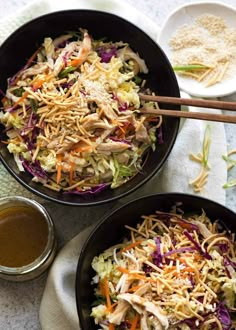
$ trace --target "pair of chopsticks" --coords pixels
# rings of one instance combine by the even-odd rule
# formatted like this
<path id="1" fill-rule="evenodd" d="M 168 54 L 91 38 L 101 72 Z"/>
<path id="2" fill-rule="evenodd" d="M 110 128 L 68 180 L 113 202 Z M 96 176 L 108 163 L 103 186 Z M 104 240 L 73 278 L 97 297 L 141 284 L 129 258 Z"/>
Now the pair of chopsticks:
<path id="1" fill-rule="evenodd" d="M 143 94 L 140 93 L 139 96 L 141 100 L 151 101 L 165 104 L 184 105 L 197 107 L 217 109 L 224 110 L 236 111 L 236 102 L 218 101 L 213 100 L 193 99 L 182 98 L 162 96 L 155 96 Z M 218 114 L 211 113 L 191 112 L 186 112 L 173 110 L 159 109 L 154 109 L 145 107 L 140 111 L 143 113 L 157 115 L 162 115 L 166 116 L 196 119 L 228 123 L 236 123 L 236 115 Z"/>

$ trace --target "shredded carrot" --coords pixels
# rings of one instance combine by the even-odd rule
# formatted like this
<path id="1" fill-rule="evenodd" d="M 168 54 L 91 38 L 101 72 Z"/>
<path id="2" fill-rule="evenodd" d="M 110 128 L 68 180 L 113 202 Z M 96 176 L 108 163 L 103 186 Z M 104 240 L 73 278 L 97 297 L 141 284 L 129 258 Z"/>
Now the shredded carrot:
<path id="1" fill-rule="evenodd" d="M 194 269 L 191 267 L 186 267 L 181 271 L 188 272 L 194 272 Z"/>
<path id="2" fill-rule="evenodd" d="M 149 277 L 147 277 L 143 275 L 132 273 L 128 274 L 133 277 L 132 278 L 138 279 L 154 283 L 155 283 L 157 282 Z"/>
<path id="3" fill-rule="evenodd" d="M 109 291 L 109 287 L 107 277 L 105 277 L 104 280 L 104 290 L 107 304 L 107 308 L 111 308 L 111 303 Z"/>
<path id="4" fill-rule="evenodd" d="M 137 329 L 137 325 L 140 317 L 139 314 L 136 314 L 134 318 L 131 322 L 131 326 L 130 330 L 136 330 Z"/>
<path id="5" fill-rule="evenodd" d="M 121 126 L 119 122 L 117 124 L 117 120 L 116 123 L 118 126 L 120 130 L 121 131 L 117 134 L 119 138 L 125 138 L 125 136 L 127 133 L 129 129 L 130 123 L 128 122 L 126 122 Z"/>
<path id="6" fill-rule="evenodd" d="M 38 89 L 38 88 L 42 86 L 42 84 L 51 78 L 52 76 L 53 75 L 49 74 L 47 75 L 43 78 L 41 79 L 37 79 L 37 76 L 33 83 L 32 88 L 34 91 Z"/>
<path id="7" fill-rule="evenodd" d="M 101 295 L 105 297 L 105 290 L 104 285 L 104 281 L 99 281 L 99 288 L 101 292 Z"/>
<path id="8" fill-rule="evenodd" d="M 26 66 L 28 67 L 33 61 L 41 50 L 42 50 L 43 47 L 42 46 L 38 48 L 32 55 L 27 62 Z"/>
<path id="9" fill-rule="evenodd" d="M 143 284 L 135 286 L 134 286 L 127 290 L 129 291 L 126 292 L 134 292 L 143 286 Z"/>
<path id="10" fill-rule="evenodd" d="M 62 163 L 62 154 L 58 154 L 57 157 L 57 184 L 59 183 L 61 179 Z"/>
<path id="11" fill-rule="evenodd" d="M 155 122 L 159 121 L 159 118 L 155 117 L 146 117 L 145 121 L 148 122 Z"/>
<path id="12" fill-rule="evenodd" d="M 32 62 L 33 62 L 37 55 L 42 49 L 42 46 L 34 52 L 27 62 L 24 68 L 25 69 L 29 67 Z M 19 80 L 20 79 L 20 75 L 18 73 L 18 76 L 16 77 L 12 83 L 12 84 L 16 84 Z M 20 72 L 19 73 L 22 71 L 20 69 Z"/>
<path id="13" fill-rule="evenodd" d="M 108 312 L 112 312 L 113 308 L 119 303 L 117 302 L 113 303 L 110 307 L 107 307 L 106 311 Z"/>
<path id="14" fill-rule="evenodd" d="M 26 99 L 29 94 L 29 92 L 25 92 L 18 100 L 18 101 L 15 102 L 13 106 L 13 108 L 14 108 Z"/>
<path id="15" fill-rule="evenodd" d="M 174 266 L 166 268 L 164 272 L 166 273 L 173 272 L 171 271 L 176 270 L 176 266 Z"/>
<path id="16" fill-rule="evenodd" d="M 143 240 L 139 240 L 129 245 L 122 249 L 119 253 L 122 253 L 135 247 L 139 245 L 143 242 Z"/>
<path id="17" fill-rule="evenodd" d="M 181 262 L 188 266 L 188 265 L 185 259 L 181 258 L 175 258 L 177 259 Z"/>
<path id="18" fill-rule="evenodd" d="M 148 242 L 147 245 L 150 247 L 154 248 L 156 251 L 156 245 L 153 244 Z"/>
<path id="19" fill-rule="evenodd" d="M 123 273 L 130 274 L 129 270 L 128 270 L 124 268 L 119 266 L 118 265 L 117 270 Z"/>
<path id="20" fill-rule="evenodd" d="M 34 83 L 33 86 L 33 90 L 35 90 L 42 86 L 42 85 L 45 81 L 45 79 L 40 79 Z"/>
<path id="21" fill-rule="evenodd" d="M 3 103 L 9 99 L 5 96 L 1 99 L 2 104 Z"/>
<path id="22" fill-rule="evenodd" d="M 77 59 L 72 59 L 74 60 L 70 61 L 69 65 L 75 67 L 76 67 L 83 63 L 82 59 L 80 58 L 75 58 Z"/>
<path id="23" fill-rule="evenodd" d="M 110 322 L 109 326 L 109 330 L 115 330 L 115 328 L 114 324 L 111 324 Z"/>
<path id="24" fill-rule="evenodd" d="M 73 180 L 74 168 L 75 166 L 74 162 L 70 162 L 70 170 L 69 177 L 69 181 L 70 187 L 72 184 Z"/>
<path id="25" fill-rule="evenodd" d="M 76 152 L 82 152 L 87 151 L 93 148 L 91 147 L 93 146 L 82 146 L 84 147 L 79 147 L 73 150 Z"/>

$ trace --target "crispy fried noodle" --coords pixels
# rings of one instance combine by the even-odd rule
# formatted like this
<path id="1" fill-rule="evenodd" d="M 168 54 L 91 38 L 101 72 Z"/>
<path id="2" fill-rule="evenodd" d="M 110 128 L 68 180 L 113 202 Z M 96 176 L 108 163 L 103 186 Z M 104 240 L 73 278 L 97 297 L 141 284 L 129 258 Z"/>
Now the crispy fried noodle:
<path id="1" fill-rule="evenodd" d="M 92 309 L 91 315 L 100 329 L 108 330 L 135 329 L 149 330 L 174 329 L 188 330 L 193 329 L 233 329 L 233 315 L 235 311 L 236 277 L 236 266 L 234 234 L 222 229 L 219 221 L 211 222 L 204 212 L 200 215 L 185 215 L 181 214 L 156 212 L 155 214 L 142 216 L 142 221 L 135 227 L 126 226 L 129 232 L 125 241 L 112 247 L 93 259 L 92 266 L 96 273 L 92 283 L 95 287 L 96 300 Z"/>
<path id="2" fill-rule="evenodd" d="M 156 130 L 160 134 L 161 117 L 141 114 L 140 109 L 146 103 L 140 103 L 138 92 L 145 84 L 141 74 L 147 74 L 148 70 L 144 61 L 125 42 L 106 42 L 99 40 L 93 40 L 87 31 L 82 30 L 78 33 L 70 33 L 59 37 L 53 40 L 47 36 L 42 45 L 32 56 L 25 65 L 16 75 L 9 79 L 6 93 L 2 100 L 3 107 L 0 116 L 0 120 L 6 126 L 7 141 L 3 141 L 13 155 L 20 171 L 28 171 L 33 176 L 33 180 L 40 182 L 47 187 L 57 191 L 63 190 L 68 193 L 96 193 L 108 186 L 115 188 L 121 185 L 138 173 L 142 168 L 144 154 L 148 148 L 154 149 L 156 145 Z M 156 102 L 147 105 L 157 107 Z"/>

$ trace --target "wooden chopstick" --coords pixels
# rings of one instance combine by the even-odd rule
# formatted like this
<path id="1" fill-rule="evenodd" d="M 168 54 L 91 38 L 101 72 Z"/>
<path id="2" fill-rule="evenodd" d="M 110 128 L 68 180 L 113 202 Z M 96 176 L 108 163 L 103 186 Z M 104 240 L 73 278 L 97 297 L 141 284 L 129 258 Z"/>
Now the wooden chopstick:
<path id="1" fill-rule="evenodd" d="M 180 105 L 185 105 L 199 107 L 207 108 L 211 108 L 223 110 L 227 110 L 236 111 L 236 102 L 221 101 L 211 100 L 197 99 L 179 98 L 175 97 L 159 96 L 155 96 L 143 94 L 139 94 L 140 99 L 148 101 L 152 101 L 162 103 Z"/>
<path id="2" fill-rule="evenodd" d="M 146 114 L 161 115 L 173 117 L 187 118 L 194 119 L 198 119 L 203 120 L 220 122 L 229 123 L 236 123 L 236 116 L 231 115 L 227 115 L 210 113 L 189 112 L 178 111 L 176 110 L 156 109 L 150 108 L 146 107 L 148 108 L 142 108 L 141 107 L 140 112 Z"/>

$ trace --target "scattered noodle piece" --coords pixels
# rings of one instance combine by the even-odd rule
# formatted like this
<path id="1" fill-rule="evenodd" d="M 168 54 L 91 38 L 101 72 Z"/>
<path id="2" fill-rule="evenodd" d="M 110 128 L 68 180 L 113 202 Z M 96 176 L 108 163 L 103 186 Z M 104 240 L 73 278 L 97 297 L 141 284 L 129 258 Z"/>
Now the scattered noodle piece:
<path id="1" fill-rule="evenodd" d="M 192 153 L 190 153 L 189 158 L 190 159 L 201 164 L 201 168 L 200 172 L 195 179 L 191 180 L 189 183 L 193 188 L 195 192 L 201 192 L 205 185 L 206 185 L 209 172 L 210 166 L 208 162 L 209 153 L 210 141 L 210 128 L 207 124 L 204 135 L 202 150 L 202 153 L 197 153 L 199 154 L 195 155 Z"/>

